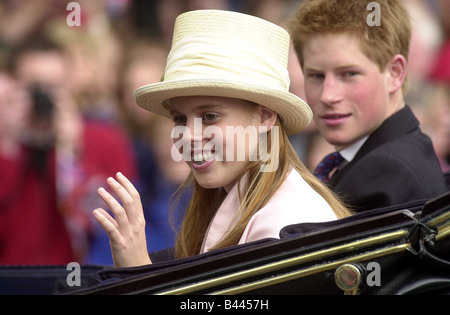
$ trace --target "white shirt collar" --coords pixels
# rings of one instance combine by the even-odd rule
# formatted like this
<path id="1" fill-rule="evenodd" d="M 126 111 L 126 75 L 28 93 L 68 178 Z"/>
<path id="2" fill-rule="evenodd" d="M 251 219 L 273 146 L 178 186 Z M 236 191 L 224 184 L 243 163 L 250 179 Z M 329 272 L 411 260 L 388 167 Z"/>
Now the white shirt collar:
<path id="1" fill-rule="evenodd" d="M 339 152 L 346 161 L 349 162 L 353 160 L 357 153 L 366 141 L 368 139 L 368 135 L 360 140 L 346 148 L 340 151 Z"/>

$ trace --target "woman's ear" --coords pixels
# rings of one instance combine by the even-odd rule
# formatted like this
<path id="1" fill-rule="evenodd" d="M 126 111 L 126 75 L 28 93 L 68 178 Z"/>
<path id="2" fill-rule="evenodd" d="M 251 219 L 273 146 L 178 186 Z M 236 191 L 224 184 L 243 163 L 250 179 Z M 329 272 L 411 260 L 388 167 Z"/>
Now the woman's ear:
<path id="1" fill-rule="evenodd" d="M 265 107 L 261 105 L 260 106 L 259 112 L 260 116 L 260 126 L 265 126 L 267 129 L 267 131 L 271 130 L 273 126 L 274 126 L 276 122 L 277 116 L 276 112 Z"/>
<path id="2" fill-rule="evenodd" d="M 407 62 L 404 56 L 397 54 L 391 60 L 388 64 L 386 69 L 389 73 L 390 76 L 389 80 L 390 80 L 389 84 L 390 84 L 389 92 L 393 93 L 398 91 L 402 89 L 402 86 L 406 78 L 407 72 Z"/>

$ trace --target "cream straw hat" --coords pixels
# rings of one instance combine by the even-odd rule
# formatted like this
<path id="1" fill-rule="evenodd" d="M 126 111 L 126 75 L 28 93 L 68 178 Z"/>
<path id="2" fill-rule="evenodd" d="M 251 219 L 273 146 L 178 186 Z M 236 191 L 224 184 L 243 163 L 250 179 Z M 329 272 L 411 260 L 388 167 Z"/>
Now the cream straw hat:
<path id="1" fill-rule="evenodd" d="M 309 124 L 312 118 L 311 108 L 301 99 L 289 91 L 290 80 L 287 68 L 290 40 L 288 33 L 281 27 L 259 18 L 241 13 L 217 10 L 199 10 L 183 13 L 176 19 L 171 51 L 168 56 L 165 72 L 162 81 L 138 88 L 133 94 L 138 105 L 150 111 L 170 118 L 168 102 L 173 97 L 200 95 L 236 98 L 257 103 L 275 111 L 279 116 L 288 135 L 300 132 Z"/>

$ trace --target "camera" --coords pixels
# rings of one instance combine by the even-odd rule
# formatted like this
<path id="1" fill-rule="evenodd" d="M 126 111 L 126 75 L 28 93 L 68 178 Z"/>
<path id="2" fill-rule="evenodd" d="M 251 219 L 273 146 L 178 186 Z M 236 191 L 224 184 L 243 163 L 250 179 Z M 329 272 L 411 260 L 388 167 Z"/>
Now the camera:
<path id="1" fill-rule="evenodd" d="M 54 109 L 54 104 L 52 98 L 40 85 L 34 85 L 30 87 L 31 98 L 32 100 L 32 117 L 34 122 L 40 122 L 44 123 L 46 122 L 50 123 L 52 121 Z"/>

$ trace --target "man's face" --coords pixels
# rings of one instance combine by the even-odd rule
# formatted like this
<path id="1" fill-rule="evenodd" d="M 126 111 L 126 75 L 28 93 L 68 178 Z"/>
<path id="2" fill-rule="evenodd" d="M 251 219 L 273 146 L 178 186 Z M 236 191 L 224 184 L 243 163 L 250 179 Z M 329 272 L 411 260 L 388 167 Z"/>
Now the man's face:
<path id="1" fill-rule="evenodd" d="M 312 37 L 306 43 L 303 50 L 306 98 L 314 114 L 314 119 L 321 133 L 328 142 L 335 146 L 338 151 L 345 148 L 371 133 L 379 127 L 384 120 L 395 111 L 390 103 L 390 76 L 388 71 L 380 72 L 379 67 L 364 54 L 360 48 L 359 41 L 356 37 L 348 34 L 325 34 Z"/>

